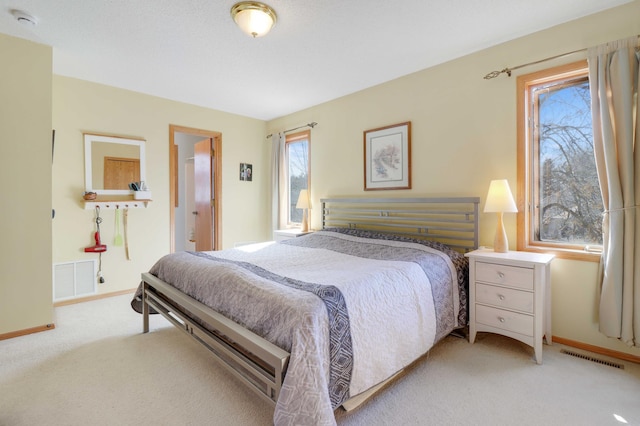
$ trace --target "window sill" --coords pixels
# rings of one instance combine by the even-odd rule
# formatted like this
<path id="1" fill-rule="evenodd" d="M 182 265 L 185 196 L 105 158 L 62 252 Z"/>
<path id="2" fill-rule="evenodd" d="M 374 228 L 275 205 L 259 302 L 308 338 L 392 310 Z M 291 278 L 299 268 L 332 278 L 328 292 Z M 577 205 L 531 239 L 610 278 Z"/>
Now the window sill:
<path id="1" fill-rule="evenodd" d="M 539 253 L 545 253 L 554 254 L 556 258 L 592 262 L 600 262 L 602 253 L 589 251 L 573 249 L 567 249 L 555 247 L 532 245 L 522 246 L 518 245 L 518 250 L 521 251 Z"/>

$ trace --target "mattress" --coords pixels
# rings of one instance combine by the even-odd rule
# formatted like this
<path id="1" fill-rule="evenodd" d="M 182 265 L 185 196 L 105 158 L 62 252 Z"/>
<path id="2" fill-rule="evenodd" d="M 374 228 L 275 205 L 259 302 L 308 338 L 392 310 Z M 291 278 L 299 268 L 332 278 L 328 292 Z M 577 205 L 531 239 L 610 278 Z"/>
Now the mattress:
<path id="1" fill-rule="evenodd" d="M 274 414 L 274 425 L 335 425 L 333 410 L 346 400 L 380 383 L 417 359 L 451 331 L 466 324 L 466 294 L 468 271 L 467 258 L 441 244 L 369 232 L 333 229 L 320 231 L 277 243 L 270 242 L 214 252 L 178 252 L 163 257 L 149 271 L 157 277 L 290 353 L 289 364 Z M 140 310 L 140 289 L 131 305 Z"/>

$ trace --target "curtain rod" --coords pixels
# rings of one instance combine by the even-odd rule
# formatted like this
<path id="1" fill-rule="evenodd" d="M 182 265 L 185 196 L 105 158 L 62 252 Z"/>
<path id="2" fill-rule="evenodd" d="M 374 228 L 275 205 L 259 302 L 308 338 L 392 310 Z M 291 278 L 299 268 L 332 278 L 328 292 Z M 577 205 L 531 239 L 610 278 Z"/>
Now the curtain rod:
<path id="1" fill-rule="evenodd" d="M 484 78 L 486 80 L 495 78 L 504 73 L 511 77 L 513 71 L 525 67 L 537 64 L 559 58 L 571 55 L 576 53 L 583 52 L 587 51 L 587 47 L 582 49 L 580 49 L 565 53 L 550 57 L 536 61 L 524 64 L 519 65 L 514 67 L 507 67 L 499 71 L 493 71 L 485 75 Z M 640 38 L 640 35 L 637 37 Z"/>
<path id="2" fill-rule="evenodd" d="M 308 127 L 314 128 L 318 123 L 316 122 L 310 122 L 312 123 L 308 123 L 305 125 L 290 129 L 284 131 L 283 133 L 286 133 L 303 128 Z M 266 138 L 270 138 L 274 135 L 272 134 L 270 134 L 266 136 Z"/>

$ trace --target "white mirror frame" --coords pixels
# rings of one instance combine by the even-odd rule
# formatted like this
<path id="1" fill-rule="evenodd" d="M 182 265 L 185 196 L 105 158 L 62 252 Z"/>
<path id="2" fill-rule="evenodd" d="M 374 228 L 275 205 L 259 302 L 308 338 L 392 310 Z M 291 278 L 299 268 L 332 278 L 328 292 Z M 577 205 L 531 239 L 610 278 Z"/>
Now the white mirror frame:
<path id="1" fill-rule="evenodd" d="M 145 145 L 144 140 L 133 139 L 91 134 L 84 134 L 85 154 L 85 192 L 94 192 L 99 195 L 129 195 L 134 192 L 131 190 L 116 190 L 94 189 L 92 181 L 92 142 L 102 142 L 129 145 L 135 145 L 139 147 L 140 159 L 140 181 L 146 181 L 146 164 Z"/>

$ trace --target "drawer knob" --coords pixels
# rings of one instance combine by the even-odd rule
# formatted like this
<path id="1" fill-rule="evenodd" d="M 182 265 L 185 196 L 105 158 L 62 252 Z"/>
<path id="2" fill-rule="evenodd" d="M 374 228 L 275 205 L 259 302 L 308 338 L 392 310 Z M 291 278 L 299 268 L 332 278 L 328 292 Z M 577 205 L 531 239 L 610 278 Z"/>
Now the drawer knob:
<path id="1" fill-rule="evenodd" d="M 505 296 L 500 294 L 501 295 L 498 295 L 499 300 L 503 301 L 505 300 Z"/>
<path id="2" fill-rule="evenodd" d="M 504 273 L 502 272 L 498 272 L 498 276 L 501 278 L 504 278 Z"/>
<path id="3" fill-rule="evenodd" d="M 506 322 L 505 321 L 505 318 L 503 317 L 498 317 L 499 321 L 502 323 Z"/>

